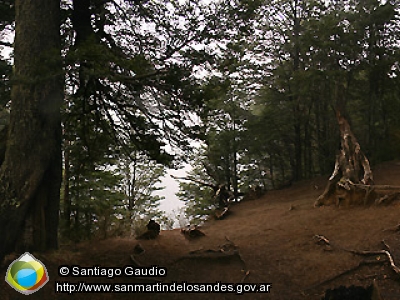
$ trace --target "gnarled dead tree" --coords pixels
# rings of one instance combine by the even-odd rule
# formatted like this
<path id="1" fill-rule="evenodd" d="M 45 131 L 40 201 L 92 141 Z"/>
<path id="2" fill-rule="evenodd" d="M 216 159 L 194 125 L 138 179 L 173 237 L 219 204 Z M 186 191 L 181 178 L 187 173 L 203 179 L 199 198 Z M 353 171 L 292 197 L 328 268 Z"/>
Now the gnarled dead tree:
<path id="1" fill-rule="evenodd" d="M 362 151 L 358 142 L 351 130 L 348 122 L 338 109 L 336 115 L 340 130 L 341 148 L 336 157 L 335 168 L 322 195 L 315 201 L 314 206 L 328 205 L 333 204 L 339 205 L 342 204 L 348 205 L 353 204 L 367 204 L 373 197 L 377 197 L 372 186 L 373 182 L 373 176 L 368 159 Z"/>

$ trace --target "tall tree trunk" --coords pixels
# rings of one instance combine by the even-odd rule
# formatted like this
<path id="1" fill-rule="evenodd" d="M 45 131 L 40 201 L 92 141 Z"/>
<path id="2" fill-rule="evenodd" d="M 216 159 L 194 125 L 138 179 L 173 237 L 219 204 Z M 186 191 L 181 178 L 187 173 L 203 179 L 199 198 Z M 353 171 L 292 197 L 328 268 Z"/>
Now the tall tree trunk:
<path id="1" fill-rule="evenodd" d="M 233 191 L 235 199 L 236 202 L 239 193 L 238 192 L 238 183 L 239 179 L 238 172 L 238 165 L 237 136 L 237 127 L 235 115 L 234 114 L 233 121 L 233 143 L 232 147 L 233 163 Z"/>
<path id="2" fill-rule="evenodd" d="M 275 175 L 274 166 L 275 160 L 273 158 L 274 154 L 273 153 L 275 152 L 272 152 L 269 157 L 269 170 L 271 181 L 272 188 L 275 189 Z M 266 189 L 266 185 L 264 184 L 263 188 Z M 260 177 L 263 178 L 263 177 L 264 176 Z"/>
<path id="3" fill-rule="evenodd" d="M 298 180 L 302 179 L 302 169 L 303 171 L 302 162 L 302 154 L 303 152 L 302 147 L 301 128 L 300 121 L 296 117 L 294 128 L 294 135 L 295 133 L 294 142 L 294 154 L 295 162 L 294 167 L 293 180 L 297 181 Z M 299 116 L 299 113 L 295 114 Z"/>
<path id="4" fill-rule="evenodd" d="M 71 207 L 70 186 L 69 180 L 70 176 L 70 158 L 69 160 L 70 154 L 70 141 L 68 140 L 64 140 L 64 200 L 63 198 L 64 206 L 64 219 L 66 231 L 66 235 L 69 239 L 70 236 L 69 231 L 70 233 L 71 221 Z"/>
<path id="5" fill-rule="evenodd" d="M 61 125 L 60 108 L 63 98 L 63 85 L 59 21 L 60 3 L 55 0 L 39 0 L 33 1 L 15 0 L 16 18 L 15 53 L 14 60 L 15 64 L 11 100 L 11 107 L 9 135 L 5 158 L 0 171 L 0 262 L 4 255 L 14 250 L 16 242 L 23 232 L 25 224 L 35 224 L 32 231 L 33 249 L 40 250 L 57 247 L 58 214 L 61 179 Z"/>
<path id="6" fill-rule="evenodd" d="M 302 143 L 302 124 L 301 117 L 302 113 L 300 107 L 301 98 L 299 94 L 299 90 L 300 88 L 296 82 L 293 88 L 294 95 L 291 95 L 290 97 L 293 104 L 293 117 L 294 125 L 293 123 L 294 135 L 294 153 L 295 163 L 293 173 L 293 179 L 296 180 L 302 179 L 303 175 L 302 152 L 303 154 Z M 299 1 L 295 0 L 292 4 L 293 30 L 292 37 L 294 45 L 292 56 L 293 56 L 293 77 L 300 71 L 300 43 L 299 41 L 301 28 L 300 25 Z"/>

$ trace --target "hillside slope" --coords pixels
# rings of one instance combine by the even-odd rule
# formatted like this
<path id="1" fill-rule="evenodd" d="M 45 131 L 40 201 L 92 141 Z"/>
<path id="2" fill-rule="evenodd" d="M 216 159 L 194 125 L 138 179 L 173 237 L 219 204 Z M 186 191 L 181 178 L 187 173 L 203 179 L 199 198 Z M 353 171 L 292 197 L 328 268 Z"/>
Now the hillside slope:
<path id="1" fill-rule="evenodd" d="M 55 253 L 36 255 L 48 268 L 50 281 L 44 288 L 29 297 L 33 299 L 71 299 L 69 294 L 55 294 L 55 281 L 117 283 L 154 282 L 150 279 L 126 277 L 106 278 L 58 277 L 58 265 L 104 266 L 123 267 L 132 263 L 130 255 L 134 254 L 134 248 L 139 242 L 145 252 L 134 257 L 141 265 L 167 268 L 167 276 L 156 278 L 164 282 L 214 283 L 218 282 L 233 283 L 270 283 L 270 293 L 244 293 L 239 299 L 321 299 L 326 289 L 346 285 L 356 285 L 367 286 L 375 279 L 385 300 L 399 299 L 400 291 L 399 279 L 387 263 L 384 256 L 362 256 L 353 254 L 345 250 L 386 250 L 382 240 L 388 245 L 395 261 L 400 266 L 400 232 L 393 230 L 400 221 L 400 207 L 397 201 L 387 206 L 354 207 L 348 208 L 327 207 L 313 208 L 313 202 L 323 190 L 327 178 L 318 178 L 313 180 L 300 182 L 287 189 L 267 193 L 263 198 L 233 205 L 230 214 L 223 220 L 210 220 L 202 229 L 207 236 L 192 240 L 185 239 L 179 230 L 163 231 L 156 240 L 142 241 L 118 238 L 101 241 L 93 241 L 63 248 Z M 234 293 L 196 294 L 117 294 L 113 293 L 83 294 L 75 293 L 73 299 L 235 299 L 240 297 Z M 389 162 L 373 168 L 376 184 L 387 184 L 400 185 L 400 162 Z M 4 283 L 0 282 L 1 299 L 26 299 Z M 315 235 L 322 235 L 330 241 L 331 245 L 319 243 Z M 357 267 L 361 262 L 368 260 L 368 264 Z M 8 264 L 1 269 L 4 275 Z"/>

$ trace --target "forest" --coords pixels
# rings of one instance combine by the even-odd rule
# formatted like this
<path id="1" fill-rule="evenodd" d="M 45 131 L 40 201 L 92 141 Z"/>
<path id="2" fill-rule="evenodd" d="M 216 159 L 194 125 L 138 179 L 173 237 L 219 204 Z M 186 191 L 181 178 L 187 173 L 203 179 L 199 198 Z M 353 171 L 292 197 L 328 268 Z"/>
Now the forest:
<path id="1" fill-rule="evenodd" d="M 267 0 L 172 1 L 150 0 L 5 0 L 0 2 L 0 163 L 0 260 L 19 247 L 41 251 L 57 248 L 60 243 L 138 234 L 151 218 L 170 230 L 175 220 L 159 209 L 161 198 L 156 193 L 168 169 L 179 169 L 184 163 L 192 165 L 192 170 L 180 184 L 179 198 L 186 202 L 184 214 L 190 224 L 199 224 L 218 206 L 212 186 L 224 185 L 236 200 L 250 191 L 279 189 L 298 181 L 332 173 L 340 143 L 335 111 L 340 108 L 372 165 L 400 157 L 400 8 L 398 0 L 347 0 L 335 1 Z"/>

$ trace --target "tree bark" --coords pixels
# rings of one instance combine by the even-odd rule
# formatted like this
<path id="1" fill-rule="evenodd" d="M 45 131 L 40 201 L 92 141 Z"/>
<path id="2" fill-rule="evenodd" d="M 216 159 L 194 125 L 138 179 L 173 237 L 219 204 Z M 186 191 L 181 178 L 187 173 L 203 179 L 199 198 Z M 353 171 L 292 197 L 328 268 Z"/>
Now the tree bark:
<path id="1" fill-rule="evenodd" d="M 60 195 L 61 176 L 61 120 L 60 109 L 63 98 L 63 74 L 61 56 L 60 29 L 60 2 L 55 0 L 15 0 L 16 24 L 13 83 L 11 97 L 11 108 L 7 147 L 4 162 L 1 167 L 0 174 L 0 262 L 7 253 L 14 251 L 17 242 L 23 234 L 25 225 L 33 224 L 30 230 L 33 250 L 43 250 L 57 247 L 58 215 Z"/>
<path id="2" fill-rule="evenodd" d="M 63 199 L 64 209 L 63 213 L 66 231 L 65 233 L 68 238 L 69 238 L 69 234 L 71 226 L 71 210 L 72 204 L 71 206 L 70 187 L 69 179 L 70 177 L 70 148 L 69 150 L 70 145 L 70 141 L 64 138 L 64 192 Z"/>

